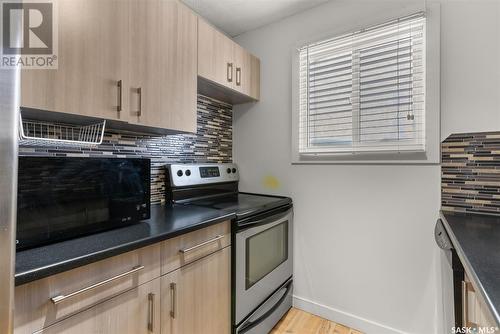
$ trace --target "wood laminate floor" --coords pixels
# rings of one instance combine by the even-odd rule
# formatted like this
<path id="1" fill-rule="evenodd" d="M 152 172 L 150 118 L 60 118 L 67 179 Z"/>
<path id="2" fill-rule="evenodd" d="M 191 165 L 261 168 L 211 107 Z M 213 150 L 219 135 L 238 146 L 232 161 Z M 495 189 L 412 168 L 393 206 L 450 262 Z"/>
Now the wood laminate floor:
<path id="1" fill-rule="evenodd" d="M 349 328 L 340 324 L 335 323 L 317 316 L 295 308 L 292 308 L 280 321 L 270 333 L 271 334 L 363 334 L 362 332 Z"/>

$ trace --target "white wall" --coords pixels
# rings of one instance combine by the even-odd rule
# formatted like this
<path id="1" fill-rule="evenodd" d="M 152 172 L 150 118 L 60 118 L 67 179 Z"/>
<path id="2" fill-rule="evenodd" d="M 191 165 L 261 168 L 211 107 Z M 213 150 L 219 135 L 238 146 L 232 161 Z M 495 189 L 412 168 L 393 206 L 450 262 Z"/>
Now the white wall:
<path id="1" fill-rule="evenodd" d="M 234 159 L 241 166 L 241 190 L 290 195 L 295 203 L 295 305 L 370 333 L 449 333 L 444 323 L 450 321 L 449 286 L 443 293 L 443 282 L 448 283 L 450 273 L 445 258 L 433 242 L 433 227 L 440 205 L 440 167 L 436 165 L 419 166 L 371 165 L 291 165 L 290 147 L 291 131 L 291 52 L 296 43 L 325 33 L 340 34 L 361 26 L 373 24 L 422 9 L 424 1 L 368 0 L 335 0 L 279 22 L 239 36 L 237 41 L 261 58 L 261 99 L 259 103 L 234 107 Z M 500 130 L 499 35 L 500 1 L 442 1 L 441 53 L 442 135 L 456 131 Z M 446 300 L 443 313 L 443 295 Z M 482 73 L 474 74 L 478 68 Z"/>

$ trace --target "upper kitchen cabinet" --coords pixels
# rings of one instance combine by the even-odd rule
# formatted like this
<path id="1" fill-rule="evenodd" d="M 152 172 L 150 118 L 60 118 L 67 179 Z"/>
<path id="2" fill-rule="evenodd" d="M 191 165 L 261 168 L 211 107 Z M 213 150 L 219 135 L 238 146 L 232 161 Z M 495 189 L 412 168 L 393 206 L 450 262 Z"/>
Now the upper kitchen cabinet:
<path id="1" fill-rule="evenodd" d="M 58 69 L 52 70 L 23 70 L 21 76 L 21 106 L 45 110 L 116 120 L 127 120 L 126 110 L 127 106 L 121 96 L 121 87 L 128 85 L 128 70 L 129 64 L 127 53 L 129 43 L 128 38 L 129 31 L 128 22 L 128 4 L 119 0 L 58 0 L 57 4 L 58 12 Z"/>
<path id="2" fill-rule="evenodd" d="M 131 83 L 128 91 L 131 122 L 144 126 L 174 129 L 186 132 L 196 132 L 197 74 L 197 18 L 193 12 L 178 1 L 160 0 L 130 0 L 130 48 L 129 52 L 131 65 L 129 74 Z"/>
<path id="3" fill-rule="evenodd" d="M 144 131 L 165 129 L 180 132 L 196 132 L 197 74 L 197 17 L 191 10 L 176 0 L 58 0 L 59 50 L 59 65 L 57 70 L 23 70 L 21 106 L 38 109 L 101 118 L 120 122 L 120 127 Z"/>
<path id="4" fill-rule="evenodd" d="M 240 103 L 256 101 L 260 98 L 260 60 L 254 56 L 199 17 L 198 22 L 198 90 L 202 93 L 215 98 L 232 103 Z"/>
<path id="5" fill-rule="evenodd" d="M 240 46 L 236 44 L 234 46 L 234 70 L 235 76 L 233 88 L 237 91 L 250 97 L 255 100 L 259 100 L 260 96 L 260 60 Z"/>
<path id="6" fill-rule="evenodd" d="M 205 78 L 223 86 L 232 87 L 232 83 L 234 79 L 234 67 L 233 56 L 235 43 L 229 38 L 214 28 L 201 18 L 198 18 L 198 76 Z"/>
<path id="7" fill-rule="evenodd" d="M 257 100 L 260 100 L 260 59 L 255 56 L 251 54 L 250 55 L 250 79 L 251 77 L 250 84 L 250 95 Z"/>

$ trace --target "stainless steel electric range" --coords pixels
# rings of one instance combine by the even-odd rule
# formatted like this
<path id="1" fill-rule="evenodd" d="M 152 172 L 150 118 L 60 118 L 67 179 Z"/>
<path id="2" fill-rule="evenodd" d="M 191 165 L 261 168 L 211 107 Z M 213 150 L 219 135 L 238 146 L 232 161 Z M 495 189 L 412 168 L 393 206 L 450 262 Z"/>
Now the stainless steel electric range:
<path id="1" fill-rule="evenodd" d="M 176 164 L 167 166 L 167 200 L 173 203 L 206 207 L 236 214 L 232 226 L 232 333 L 267 334 L 292 305 L 293 277 L 293 213 L 292 200 L 287 197 L 272 196 L 238 192 L 239 170 L 235 164 Z"/>

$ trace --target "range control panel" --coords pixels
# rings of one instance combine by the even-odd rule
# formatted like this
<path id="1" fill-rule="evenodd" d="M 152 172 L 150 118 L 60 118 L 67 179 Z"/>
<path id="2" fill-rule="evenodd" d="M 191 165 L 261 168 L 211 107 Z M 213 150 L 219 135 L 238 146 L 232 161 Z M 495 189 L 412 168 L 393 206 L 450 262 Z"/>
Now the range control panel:
<path id="1" fill-rule="evenodd" d="M 166 166 L 170 177 L 171 186 L 176 187 L 192 186 L 205 184 L 229 182 L 239 181 L 239 171 L 236 164 L 229 163 L 227 164 L 172 164 Z"/>

